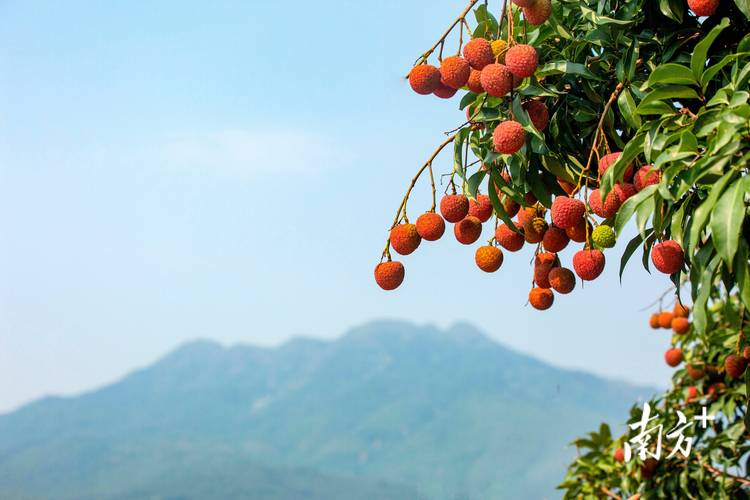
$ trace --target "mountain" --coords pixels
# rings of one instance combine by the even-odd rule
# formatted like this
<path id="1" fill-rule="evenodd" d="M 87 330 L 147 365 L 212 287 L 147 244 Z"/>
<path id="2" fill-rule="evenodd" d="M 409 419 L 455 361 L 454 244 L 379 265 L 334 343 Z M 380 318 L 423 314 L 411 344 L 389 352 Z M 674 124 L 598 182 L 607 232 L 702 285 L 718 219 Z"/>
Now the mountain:
<path id="1" fill-rule="evenodd" d="M 494 343 L 466 323 L 444 330 L 400 322 L 384 321 L 365 324 L 332 343 L 299 338 L 274 349 L 240 346 L 226 348 L 206 340 L 187 344 L 148 368 L 142 369 L 107 387 L 73 398 L 46 398 L 0 417 L 0 499 L 215 499 L 447 499 L 557 498 L 555 488 L 574 452 L 566 443 L 604 421 L 619 424 L 633 401 L 650 395 L 652 390 L 553 367 Z"/>

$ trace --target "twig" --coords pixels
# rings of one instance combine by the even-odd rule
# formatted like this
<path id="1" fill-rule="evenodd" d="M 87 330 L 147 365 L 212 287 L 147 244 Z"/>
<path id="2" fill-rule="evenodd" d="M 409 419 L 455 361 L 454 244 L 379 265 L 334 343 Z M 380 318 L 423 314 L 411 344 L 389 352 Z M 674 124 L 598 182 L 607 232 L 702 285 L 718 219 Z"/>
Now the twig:
<path id="1" fill-rule="evenodd" d="M 601 491 L 609 497 L 618 500 L 622 500 L 622 498 L 621 497 L 605 487 L 606 486 L 601 486 Z"/>

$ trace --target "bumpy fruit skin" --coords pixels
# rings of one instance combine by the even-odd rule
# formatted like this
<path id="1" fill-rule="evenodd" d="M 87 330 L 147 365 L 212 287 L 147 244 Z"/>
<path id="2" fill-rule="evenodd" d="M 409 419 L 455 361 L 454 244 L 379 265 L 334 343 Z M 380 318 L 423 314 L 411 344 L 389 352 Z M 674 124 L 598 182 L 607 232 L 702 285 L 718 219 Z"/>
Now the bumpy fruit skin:
<path id="1" fill-rule="evenodd" d="M 604 155 L 600 158 L 598 165 L 598 169 L 600 177 L 603 176 L 607 169 L 618 159 L 622 152 L 615 152 Z M 626 181 L 631 179 L 633 175 L 633 165 L 631 164 L 626 167 L 623 178 Z"/>
<path id="2" fill-rule="evenodd" d="M 463 49 L 463 56 L 473 69 L 480 70 L 494 62 L 494 57 L 491 45 L 489 41 L 483 38 L 474 38 L 465 45 Z"/>
<path id="3" fill-rule="evenodd" d="M 672 321 L 674 317 L 672 313 L 667 311 L 663 311 L 659 313 L 659 326 L 664 329 L 670 329 Z"/>
<path id="4" fill-rule="evenodd" d="M 478 194 L 476 200 L 469 199 L 469 210 L 468 214 L 477 217 L 482 223 L 487 222 L 492 215 L 493 209 L 490 198 L 489 196 Z"/>
<path id="5" fill-rule="evenodd" d="M 504 54 L 507 49 L 507 43 L 504 39 L 499 39 L 491 42 L 491 46 L 495 60 L 500 62 L 504 62 Z"/>
<path id="6" fill-rule="evenodd" d="M 539 25 L 545 22 L 550 17 L 552 10 L 551 0 L 535 0 L 532 5 L 523 9 L 524 18 L 532 25 Z"/>
<path id="7" fill-rule="evenodd" d="M 537 130 L 542 131 L 546 128 L 549 122 L 549 110 L 543 102 L 536 100 L 532 100 L 524 103 L 523 108 L 528 114 L 530 119 Z"/>
<path id="8" fill-rule="evenodd" d="M 502 203 L 507 215 L 511 218 L 518 214 L 521 207 L 516 201 L 506 195 L 503 199 Z"/>
<path id="9" fill-rule="evenodd" d="M 569 269 L 561 267 L 555 267 L 549 271 L 548 280 L 552 289 L 561 294 L 567 294 L 573 291 L 575 287 L 576 281 L 574 273 Z"/>
<path id="10" fill-rule="evenodd" d="M 673 274 L 679 271 L 682 267 L 684 263 L 684 253 L 680 245 L 675 240 L 668 240 L 654 245 L 651 255 L 652 261 L 657 270 L 665 274 Z"/>
<path id="11" fill-rule="evenodd" d="M 600 225 L 594 229 L 592 233 L 592 240 L 595 246 L 599 248 L 611 248 L 615 246 L 616 242 L 616 236 L 613 229 L 607 225 Z"/>
<path id="12" fill-rule="evenodd" d="M 463 195 L 459 195 L 446 195 L 441 199 L 440 206 L 440 212 L 445 220 L 451 223 L 456 223 L 465 218 L 469 210 L 469 202 L 467 197 Z"/>
<path id="13" fill-rule="evenodd" d="M 391 247 L 398 253 L 402 255 L 409 255 L 417 249 L 421 241 L 421 238 L 417 231 L 416 225 L 412 224 L 400 224 L 391 229 L 390 234 L 390 239 Z"/>
<path id="14" fill-rule="evenodd" d="M 524 227 L 524 235 L 526 242 L 534 244 L 541 242 L 548 228 L 547 222 L 541 217 L 534 217 L 534 218 L 526 220 Z"/>
<path id="15" fill-rule="evenodd" d="M 526 223 L 535 217 L 537 217 L 537 213 L 536 209 L 529 207 L 525 207 L 519 211 L 517 218 L 518 222 L 517 227 L 525 227 Z"/>
<path id="16" fill-rule="evenodd" d="M 470 73 L 471 67 L 468 61 L 462 57 L 458 56 L 453 56 L 443 59 L 440 68 L 440 72 L 443 84 L 455 89 L 459 89 L 467 83 Z"/>
<path id="17" fill-rule="evenodd" d="M 676 317 L 680 317 L 687 318 L 689 315 L 690 311 L 689 307 L 682 304 L 678 302 L 679 303 L 676 303 L 673 309 L 673 315 Z"/>
<path id="18" fill-rule="evenodd" d="M 536 49 L 529 45 L 523 44 L 519 44 L 511 47 L 506 53 L 505 62 L 506 65 L 513 75 L 519 78 L 527 78 L 534 74 L 538 65 L 538 55 Z"/>
<path id="19" fill-rule="evenodd" d="M 477 248 L 475 255 L 475 261 L 478 267 L 483 271 L 490 273 L 497 271 L 501 266 L 503 262 L 503 255 L 501 250 L 494 246 L 487 245 Z"/>
<path id="20" fill-rule="evenodd" d="M 716 10 L 720 4 L 720 0 L 688 0 L 687 2 L 689 7 L 697 17 L 711 16 Z"/>
<path id="21" fill-rule="evenodd" d="M 730 355 L 726 357 L 724 364 L 727 375 L 734 379 L 739 379 L 744 373 L 747 367 L 747 361 L 744 357 L 738 356 L 734 354 L 730 354 Z"/>
<path id="22" fill-rule="evenodd" d="M 683 358 L 683 351 L 679 348 L 671 348 L 665 352 L 664 358 L 667 364 L 671 367 L 676 367 L 682 362 Z"/>
<path id="23" fill-rule="evenodd" d="M 463 244 L 468 245 L 472 244 L 478 240 L 482 231 L 482 226 L 480 220 L 473 216 L 469 215 L 459 222 L 454 225 L 454 233 L 457 240 L 458 241 Z"/>
<path id="24" fill-rule="evenodd" d="M 570 239 L 564 230 L 556 226 L 550 225 L 544 235 L 542 243 L 546 251 L 551 252 L 558 252 L 564 249 L 569 243 Z"/>
<path id="25" fill-rule="evenodd" d="M 595 189 L 590 193 L 589 200 L 589 205 L 592 211 L 597 215 L 605 219 L 612 217 L 617 213 L 621 205 L 620 199 L 617 193 L 613 190 L 609 192 L 605 200 L 602 202 L 602 194 L 599 189 Z"/>
<path id="26" fill-rule="evenodd" d="M 390 291 L 396 289 L 403 281 L 405 274 L 405 270 L 402 264 L 397 261 L 390 261 L 380 263 L 375 267 L 374 274 L 377 284 L 384 290 Z"/>
<path id="27" fill-rule="evenodd" d="M 671 326 L 673 331 L 677 334 L 684 335 L 689 331 L 690 327 L 690 323 L 688 319 L 683 317 L 676 317 L 672 319 Z"/>
<path id="28" fill-rule="evenodd" d="M 556 254 L 548 252 L 541 252 L 535 256 L 534 265 L 534 281 L 539 288 L 551 288 L 551 285 L 549 281 L 549 274 L 552 269 L 558 265 L 557 257 Z"/>
<path id="29" fill-rule="evenodd" d="M 497 241 L 502 247 L 511 252 L 515 252 L 521 249 L 525 242 L 523 234 L 514 231 L 505 224 L 500 224 L 495 231 L 495 237 Z"/>
<path id="30" fill-rule="evenodd" d="M 554 301 L 554 295 L 552 291 L 548 289 L 542 288 L 533 288 L 529 293 L 528 299 L 530 304 L 537 310 L 544 310 L 549 309 L 552 305 Z"/>
<path id="31" fill-rule="evenodd" d="M 650 316 L 649 321 L 649 326 L 653 329 L 658 329 L 660 328 L 659 319 L 659 313 L 655 313 Z"/>
<path id="32" fill-rule="evenodd" d="M 433 93 L 436 96 L 443 99 L 448 99 L 453 97 L 457 93 L 457 89 L 448 86 L 441 80 L 437 88 Z"/>
<path id="33" fill-rule="evenodd" d="M 475 69 L 471 69 L 470 76 L 467 82 L 467 85 L 470 91 L 479 94 L 485 91 L 484 90 L 481 84 L 481 72 Z"/>
<path id="34" fill-rule="evenodd" d="M 588 227 L 589 232 L 591 232 L 590 225 L 588 222 L 583 219 L 581 219 L 578 224 L 570 228 L 566 228 L 566 233 L 572 241 L 580 243 L 586 242 L 586 232 Z"/>
<path id="35" fill-rule="evenodd" d="M 585 212 L 585 206 L 583 202 L 579 200 L 563 196 L 557 196 L 553 202 L 551 209 L 551 215 L 553 223 L 560 228 L 567 229 L 579 224 L 583 220 Z"/>
<path id="36" fill-rule="evenodd" d="M 642 191 L 646 186 L 657 184 L 661 181 L 661 172 L 653 168 L 652 164 L 643 167 L 636 172 L 633 179 L 633 183 L 637 191 Z"/>
<path id="37" fill-rule="evenodd" d="M 591 281 L 597 278 L 602 272 L 605 266 L 605 258 L 603 253 L 598 250 L 581 250 L 576 253 L 573 258 L 573 267 L 577 275 L 584 281 Z"/>
<path id="38" fill-rule="evenodd" d="M 624 450 L 621 448 L 617 448 L 613 454 L 614 458 L 615 461 L 620 463 L 624 462 L 624 458 L 625 458 L 624 454 Z"/>
<path id="39" fill-rule="evenodd" d="M 704 370 L 701 369 L 694 366 L 690 364 L 689 363 L 686 367 L 686 371 L 689 377 L 694 380 L 697 380 L 703 377 L 705 374 Z"/>
<path id="40" fill-rule="evenodd" d="M 508 120 L 500 123 L 495 129 L 493 133 L 493 143 L 496 152 L 503 154 L 512 154 L 521 149 L 525 142 L 525 132 L 520 123 L 512 120 Z"/>
<path id="41" fill-rule="evenodd" d="M 634 185 L 630 183 L 618 183 L 613 186 L 613 190 L 617 195 L 619 199 L 621 206 L 629 198 L 635 195 L 637 192 Z"/>
<path id="42" fill-rule="evenodd" d="M 508 94 L 513 87 L 513 75 L 504 64 L 494 63 L 486 66 L 481 70 L 480 83 L 487 94 L 494 97 L 502 97 Z"/>
<path id="43" fill-rule="evenodd" d="M 424 239 L 428 241 L 435 241 L 441 238 L 445 230 L 445 223 L 443 218 L 439 214 L 432 212 L 426 212 L 418 217 L 416 224 L 417 233 Z"/>
<path id="44" fill-rule="evenodd" d="M 512 0 L 512 2 L 516 5 L 521 8 L 524 8 L 532 6 L 536 0 Z"/>
<path id="45" fill-rule="evenodd" d="M 421 64 L 411 69 L 409 76 L 409 82 L 412 89 L 417 93 L 423 95 L 428 95 L 434 92 L 438 87 L 440 83 L 440 71 L 435 67 L 428 64 Z"/>

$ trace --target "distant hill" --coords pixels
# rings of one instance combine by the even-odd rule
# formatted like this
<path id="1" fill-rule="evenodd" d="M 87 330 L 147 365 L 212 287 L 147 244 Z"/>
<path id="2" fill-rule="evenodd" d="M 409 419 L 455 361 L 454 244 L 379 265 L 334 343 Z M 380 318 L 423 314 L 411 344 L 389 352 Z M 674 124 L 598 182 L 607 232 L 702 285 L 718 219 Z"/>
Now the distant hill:
<path id="1" fill-rule="evenodd" d="M 559 498 L 555 490 L 573 453 L 566 443 L 605 420 L 618 424 L 633 401 L 651 394 L 651 390 L 556 368 L 498 345 L 465 323 L 444 331 L 432 327 L 383 321 L 360 326 L 333 343 L 298 338 L 275 349 L 240 346 L 228 348 L 206 341 L 188 343 L 154 364 L 102 389 L 74 398 L 46 398 L 0 418 L 0 499 L 161 499 L 168 500 L 227 499 L 295 500 L 300 499 L 446 499 Z"/>

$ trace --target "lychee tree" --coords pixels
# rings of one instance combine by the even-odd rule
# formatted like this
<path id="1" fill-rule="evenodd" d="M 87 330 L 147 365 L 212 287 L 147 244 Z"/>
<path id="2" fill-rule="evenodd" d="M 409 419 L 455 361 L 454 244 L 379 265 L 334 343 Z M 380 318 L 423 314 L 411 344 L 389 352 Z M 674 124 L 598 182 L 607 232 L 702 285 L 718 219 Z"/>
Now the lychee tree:
<path id="1" fill-rule="evenodd" d="M 416 172 L 398 208 L 374 279 L 388 291 L 403 284 L 405 267 L 390 254 L 411 255 L 423 241 L 442 238 L 447 220 L 460 244 L 473 245 L 481 238 L 484 224 L 491 226 L 492 238 L 476 249 L 476 265 L 485 272 L 499 271 L 505 254 L 529 245 L 535 250 L 529 303 L 540 311 L 552 307 L 556 294 L 572 293 L 578 279 L 594 281 L 606 267 L 605 253 L 630 226 L 638 232 L 627 244 L 618 264 L 621 278 L 630 258 L 641 248 L 643 265 L 669 275 L 674 286 L 658 303 L 674 302 L 674 310 L 655 313 L 649 323 L 673 333 L 664 361 L 677 368 L 671 389 L 650 403 L 661 411 L 665 429 L 675 421 L 674 407 L 692 411 L 692 402 L 705 402 L 719 418 L 696 438 L 690 459 L 671 458 L 658 463 L 620 462 L 625 437 L 613 438 L 607 427 L 575 443 L 584 453 L 571 466 L 563 487 L 568 498 L 630 497 L 747 497 L 747 457 L 750 422 L 746 415 L 750 378 L 745 369 L 750 353 L 745 309 L 750 306 L 750 224 L 748 217 L 750 138 L 750 0 L 520 0 L 492 5 L 487 1 L 471 0 L 438 41 L 417 59 L 407 78 L 415 93 L 449 100 L 460 92 L 458 107 L 465 111 L 466 121 L 451 132 Z M 406 211 L 410 195 L 423 174 L 429 178 L 433 203 L 411 224 Z M 439 203 L 433 163 L 441 152 L 452 149 L 452 166 Z M 578 245 L 569 270 L 557 254 L 570 245 Z M 690 296 L 691 310 L 681 304 Z"/>

